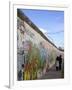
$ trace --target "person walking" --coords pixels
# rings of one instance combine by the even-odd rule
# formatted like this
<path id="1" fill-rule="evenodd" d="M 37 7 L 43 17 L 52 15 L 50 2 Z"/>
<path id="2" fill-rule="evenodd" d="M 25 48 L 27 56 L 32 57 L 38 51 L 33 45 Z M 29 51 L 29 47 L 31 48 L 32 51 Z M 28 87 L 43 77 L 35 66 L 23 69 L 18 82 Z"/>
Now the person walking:
<path id="1" fill-rule="evenodd" d="M 59 70 L 61 70 L 62 62 L 62 56 L 60 54 L 59 59 Z"/>

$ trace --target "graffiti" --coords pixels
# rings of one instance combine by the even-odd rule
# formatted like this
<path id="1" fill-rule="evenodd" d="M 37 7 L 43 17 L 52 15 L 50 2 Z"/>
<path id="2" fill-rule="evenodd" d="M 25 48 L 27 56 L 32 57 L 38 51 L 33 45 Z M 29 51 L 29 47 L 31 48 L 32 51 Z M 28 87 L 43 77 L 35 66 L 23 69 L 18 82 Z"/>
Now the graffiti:
<path id="1" fill-rule="evenodd" d="M 24 66 L 24 76 L 23 76 L 23 80 L 33 80 L 39 78 L 40 77 L 39 74 L 42 75 L 42 72 L 44 72 L 45 73 L 47 68 L 48 69 L 49 67 L 47 62 L 48 62 L 48 59 L 49 57 L 48 57 L 48 51 L 44 48 L 44 46 L 41 46 L 39 49 L 36 45 L 37 45 L 32 43 L 31 41 L 26 41 L 24 42 L 24 53 L 26 58 L 25 60 L 25 63 L 24 64 L 25 66 Z M 25 51 L 27 51 L 27 53 L 25 54 Z M 51 55 L 51 57 L 53 56 Z M 53 58 L 50 58 L 53 59 Z M 41 74 L 40 73 L 41 73 Z"/>
<path id="2" fill-rule="evenodd" d="M 18 29 L 22 32 L 20 33 L 24 33 L 25 29 L 24 28 L 24 22 L 18 18 L 17 21 L 17 29 Z"/>
<path id="3" fill-rule="evenodd" d="M 29 31 L 27 28 L 25 32 L 33 39 L 35 35 L 30 31 Z"/>

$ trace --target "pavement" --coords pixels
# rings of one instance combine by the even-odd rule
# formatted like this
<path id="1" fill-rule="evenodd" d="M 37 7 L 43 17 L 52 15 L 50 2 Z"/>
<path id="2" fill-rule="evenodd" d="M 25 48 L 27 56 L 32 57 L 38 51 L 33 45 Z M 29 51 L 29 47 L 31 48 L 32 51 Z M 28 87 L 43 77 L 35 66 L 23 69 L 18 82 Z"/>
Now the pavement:
<path id="1" fill-rule="evenodd" d="M 60 70 L 61 71 L 56 71 L 56 69 L 55 64 L 51 69 L 46 72 L 47 73 L 43 75 L 40 79 L 62 79 L 63 78 L 62 75 L 62 71 Z"/>

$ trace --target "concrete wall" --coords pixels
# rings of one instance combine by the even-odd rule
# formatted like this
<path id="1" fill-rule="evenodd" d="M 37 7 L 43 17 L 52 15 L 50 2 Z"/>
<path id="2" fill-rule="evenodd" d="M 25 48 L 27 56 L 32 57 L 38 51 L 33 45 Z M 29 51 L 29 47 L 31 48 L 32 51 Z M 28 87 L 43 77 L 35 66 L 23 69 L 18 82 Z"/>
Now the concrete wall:
<path id="1" fill-rule="evenodd" d="M 17 20 L 18 18 L 18 22 L 16 22 L 20 24 L 18 24 L 17 33 L 18 38 L 17 43 L 18 49 L 20 52 L 21 48 L 23 51 L 23 42 L 30 41 L 34 44 L 41 50 L 40 42 L 41 44 L 42 42 L 42 45 L 46 51 L 47 53 L 47 64 L 48 62 L 51 68 L 52 66 L 55 62 L 56 56 L 62 54 L 63 56 L 64 53 L 63 52 L 59 50 L 49 42 L 42 37 L 37 31 L 36 33 L 36 29 L 35 31 L 31 26 L 26 23 L 28 22 L 22 21 L 18 16 Z M 17 55 L 18 59 L 17 57 L 18 63 L 19 67 L 18 65 L 18 70 L 22 69 L 21 68 L 21 64 L 23 63 L 23 55 L 20 55 L 18 52 L 18 57 Z M 53 57 L 53 61 L 51 62 L 49 57 L 50 57 L 51 54 Z M 23 29 L 23 33 L 22 31 Z"/>

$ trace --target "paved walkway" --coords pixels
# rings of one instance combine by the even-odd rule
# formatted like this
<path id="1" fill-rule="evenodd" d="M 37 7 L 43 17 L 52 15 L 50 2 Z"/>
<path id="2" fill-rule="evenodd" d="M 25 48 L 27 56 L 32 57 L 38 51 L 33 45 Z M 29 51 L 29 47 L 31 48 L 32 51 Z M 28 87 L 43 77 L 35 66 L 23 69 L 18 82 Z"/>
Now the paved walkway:
<path id="1" fill-rule="evenodd" d="M 54 65 L 45 75 L 40 78 L 41 79 L 55 79 L 62 78 L 62 71 L 56 71 L 56 69 Z"/>

